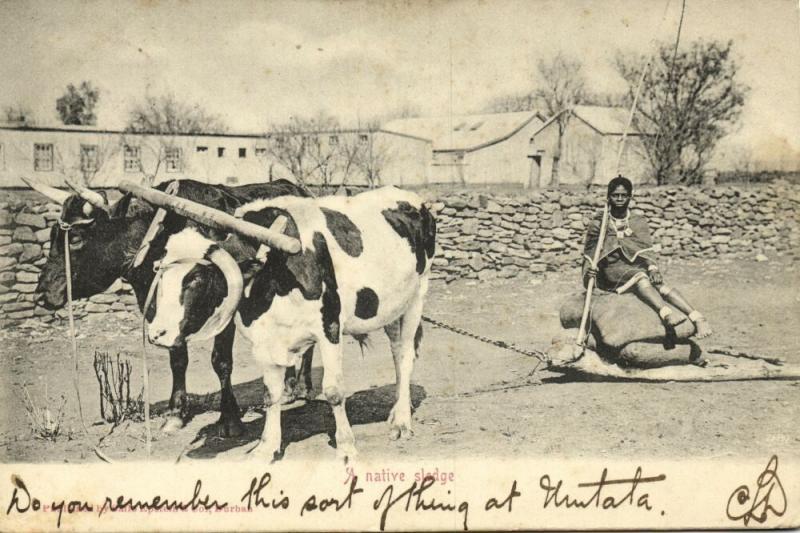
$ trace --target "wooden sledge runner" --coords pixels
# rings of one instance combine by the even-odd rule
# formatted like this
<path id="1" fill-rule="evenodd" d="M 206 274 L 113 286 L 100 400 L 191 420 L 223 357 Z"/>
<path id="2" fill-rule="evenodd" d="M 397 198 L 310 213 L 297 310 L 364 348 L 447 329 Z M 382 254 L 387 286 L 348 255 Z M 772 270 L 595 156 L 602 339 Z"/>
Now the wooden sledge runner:
<path id="1" fill-rule="evenodd" d="M 753 356 L 749 357 L 738 355 L 722 355 L 716 352 L 708 357 L 708 364 L 703 367 L 691 364 L 674 365 L 652 368 L 623 367 L 603 359 L 594 351 L 587 347 L 582 358 L 572 362 L 555 360 L 549 365 L 548 370 L 571 375 L 629 381 L 664 382 L 671 381 L 700 382 L 755 380 L 800 380 L 800 365 L 781 364 Z M 711 354 L 713 350 L 706 352 Z"/>

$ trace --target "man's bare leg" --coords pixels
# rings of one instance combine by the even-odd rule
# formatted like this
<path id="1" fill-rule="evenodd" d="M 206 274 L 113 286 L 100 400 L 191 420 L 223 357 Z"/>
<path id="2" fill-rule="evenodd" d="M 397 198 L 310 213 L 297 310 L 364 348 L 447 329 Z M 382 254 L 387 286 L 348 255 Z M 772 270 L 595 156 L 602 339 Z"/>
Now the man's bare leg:
<path id="1" fill-rule="evenodd" d="M 672 327 L 676 326 L 686 319 L 681 314 L 673 312 L 659 292 L 646 277 L 633 286 L 632 290 L 641 300 L 658 313 L 665 325 Z"/>
<path id="2" fill-rule="evenodd" d="M 687 315 L 694 324 L 696 329 L 694 337 L 700 339 L 710 336 L 713 332 L 711 327 L 707 320 L 700 312 L 693 308 L 678 290 L 663 285 L 658 289 L 665 300 Z"/>

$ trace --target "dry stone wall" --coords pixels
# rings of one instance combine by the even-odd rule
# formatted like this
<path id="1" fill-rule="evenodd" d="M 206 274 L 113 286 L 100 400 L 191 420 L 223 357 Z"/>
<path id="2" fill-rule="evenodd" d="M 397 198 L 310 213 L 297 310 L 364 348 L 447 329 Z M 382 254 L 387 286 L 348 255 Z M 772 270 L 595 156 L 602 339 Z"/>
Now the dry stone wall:
<path id="1" fill-rule="evenodd" d="M 434 279 L 512 277 L 529 273 L 534 275 L 579 266 L 581 262 L 584 233 L 587 222 L 602 209 L 604 192 L 545 191 L 505 196 L 471 193 L 440 195 L 431 203 L 437 219 L 439 253 L 434 263 Z M 693 187 L 661 187 L 636 191 L 633 209 L 647 216 L 662 258 L 708 258 L 730 255 L 742 255 L 753 258 L 760 254 L 795 254 L 800 243 L 800 186 L 778 183 L 761 187 L 721 187 L 700 189 Z"/>
<path id="2" fill-rule="evenodd" d="M 545 190 L 505 195 L 471 192 L 427 193 L 438 225 L 437 256 L 434 261 L 433 278 L 448 281 L 460 278 L 485 279 L 496 277 L 539 276 L 546 272 L 574 268 L 580 265 L 585 224 L 602 208 L 603 191 L 582 192 Z M 767 186 L 740 187 L 730 186 L 712 188 L 662 187 L 637 191 L 634 206 L 648 218 L 663 258 L 709 258 L 721 256 L 796 255 L 800 244 L 800 186 L 780 182 Z M 29 193 L 6 191 L 0 204 L 0 326 L 32 318 L 48 322 L 64 319 L 66 310 L 52 312 L 34 305 L 34 293 L 39 273 L 49 251 L 50 228 L 59 216 L 60 206 L 33 199 Z M 76 316 L 98 319 L 108 312 L 120 312 L 139 317 L 138 308 L 129 286 L 117 281 L 107 292 L 75 303 Z"/>

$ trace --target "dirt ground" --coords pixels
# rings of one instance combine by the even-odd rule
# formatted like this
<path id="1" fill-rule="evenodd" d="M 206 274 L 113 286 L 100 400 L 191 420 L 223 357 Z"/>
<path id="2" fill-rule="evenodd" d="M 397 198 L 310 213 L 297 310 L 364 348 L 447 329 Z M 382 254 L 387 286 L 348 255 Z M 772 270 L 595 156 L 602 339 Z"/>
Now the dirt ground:
<path id="1" fill-rule="evenodd" d="M 800 455 L 800 382 L 767 380 L 707 383 L 583 382 L 536 368 L 536 360 L 427 325 L 414 376 L 414 437 L 390 442 L 385 421 L 394 400 L 394 370 L 385 335 L 374 334 L 364 355 L 349 337 L 345 347 L 345 377 L 352 395 L 346 405 L 362 458 L 405 456 L 426 459 L 471 455 L 558 457 L 699 457 Z M 98 387 L 92 366 L 95 350 L 130 357 L 133 367 L 132 389 L 141 387 L 141 347 L 140 316 L 119 319 L 102 317 L 79 325 L 80 401 L 90 436 L 83 437 L 73 385 L 72 359 L 65 327 L 34 324 L 2 331 L 0 343 L 3 368 L 0 391 L 0 457 L 3 462 L 98 462 L 92 447 L 111 428 L 100 421 Z M 665 277 L 710 317 L 716 332 L 706 345 L 732 347 L 800 364 L 800 264 L 783 257 L 768 261 L 732 260 L 674 263 L 665 268 Z M 185 429 L 167 436 L 158 431 L 171 384 L 167 351 L 149 347 L 151 400 L 154 405 L 153 459 L 166 461 L 219 458 L 238 459 L 254 446 L 263 427 L 263 386 L 243 340 L 236 339 L 234 388 L 248 429 L 242 438 L 224 439 L 217 436 L 218 382 L 210 364 L 210 341 L 191 346 L 187 385 L 194 402 L 194 415 Z M 560 330 L 557 314 L 561 299 L 576 288 L 576 272 L 551 273 L 546 280 L 518 279 L 432 285 L 426 315 L 480 334 L 530 348 L 545 349 Z M 287 458 L 335 458 L 329 435 L 333 430 L 333 417 L 325 401 L 309 401 L 287 406 L 282 417 Z M 62 433 L 54 442 L 33 437 L 23 406 L 23 384 L 40 406 L 47 395 L 50 407 L 66 397 Z M 101 451 L 117 462 L 145 459 L 144 423 L 123 423 L 102 441 Z M 313 377 L 318 391 L 322 369 L 314 367 Z"/>

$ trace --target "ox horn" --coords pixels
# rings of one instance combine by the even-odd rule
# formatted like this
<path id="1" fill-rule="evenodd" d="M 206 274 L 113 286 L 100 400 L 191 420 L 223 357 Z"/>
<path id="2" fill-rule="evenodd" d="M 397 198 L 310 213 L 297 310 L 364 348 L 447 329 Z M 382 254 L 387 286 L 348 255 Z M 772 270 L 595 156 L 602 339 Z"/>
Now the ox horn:
<path id="1" fill-rule="evenodd" d="M 38 192 L 54 202 L 62 205 L 70 195 L 70 193 L 55 188 L 29 179 L 21 176 L 21 180 L 25 183 L 32 189 Z"/>
<path id="2" fill-rule="evenodd" d="M 138 197 L 158 207 L 164 208 L 214 229 L 226 232 L 232 231 L 253 239 L 290 254 L 297 254 L 301 249 L 301 244 L 299 240 L 262 226 L 236 218 L 226 213 L 184 198 L 173 196 L 152 188 L 140 186 L 129 181 L 122 181 L 119 186 L 120 190 Z"/>
<path id="3" fill-rule="evenodd" d="M 109 207 L 106 198 L 98 192 L 90 190 L 89 188 L 70 179 L 67 179 L 67 185 L 71 188 L 85 200 L 93 206 L 108 212 Z"/>
<path id="4" fill-rule="evenodd" d="M 227 294 L 224 298 L 222 304 L 216 309 L 214 313 L 198 331 L 186 338 L 193 340 L 205 340 L 216 336 L 227 326 L 236 311 L 243 294 L 243 277 L 239 266 L 230 254 L 218 246 L 208 257 L 209 261 L 219 268 L 223 275 L 227 285 Z"/>

